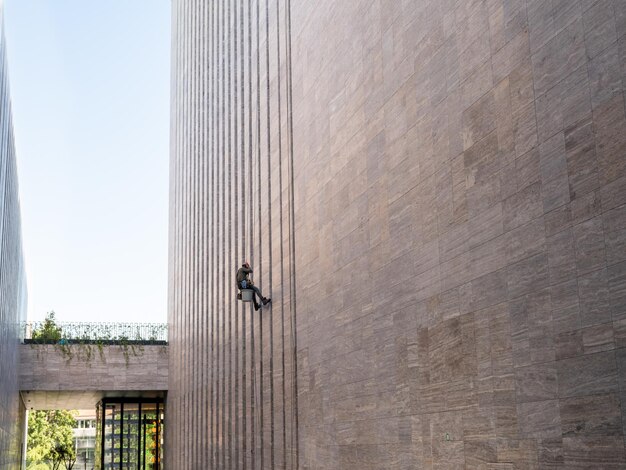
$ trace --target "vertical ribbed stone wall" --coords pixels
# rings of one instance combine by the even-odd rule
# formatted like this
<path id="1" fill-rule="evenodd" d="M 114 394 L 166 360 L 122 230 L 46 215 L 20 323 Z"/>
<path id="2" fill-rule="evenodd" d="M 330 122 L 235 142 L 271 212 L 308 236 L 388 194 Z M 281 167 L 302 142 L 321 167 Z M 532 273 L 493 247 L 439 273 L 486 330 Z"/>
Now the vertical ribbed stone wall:
<path id="1" fill-rule="evenodd" d="M 167 454 L 168 468 L 206 469 L 211 468 L 297 468 L 297 415 L 295 371 L 295 305 L 291 302 L 294 285 L 291 166 L 290 97 L 288 90 L 288 20 L 285 2 L 177 0 L 172 2 L 173 40 L 170 243 L 170 386 L 168 396 Z M 245 258 L 254 268 L 254 282 L 273 300 L 272 306 L 258 312 L 236 300 L 235 272 Z"/>
<path id="2" fill-rule="evenodd" d="M 0 2 L 0 469 L 18 469 L 21 464 L 21 448 L 23 435 L 24 407 L 19 395 L 18 373 L 19 369 L 19 323 L 25 320 L 26 293 L 24 269 L 22 255 L 20 214 L 18 195 L 17 173 L 9 90 L 2 2 Z"/>
<path id="3" fill-rule="evenodd" d="M 624 0 L 444 0 L 292 1 L 287 22 L 283 0 L 276 23 L 276 2 L 269 1 L 269 26 L 265 19 L 266 2 L 174 1 L 171 269 L 170 316 L 173 331 L 168 439 L 170 464 L 177 468 L 258 468 L 283 468 L 283 442 L 303 469 L 625 469 L 623 412 L 626 408 L 626 123 L 624 99 L 626 60 L 626 6 Z M 242 257 L 249 257 L 265 291 L 271 281 L 275 303 L 271 314 L 253 315 L 234 301 L 234 272 Z M 297 324 L 287 287 L 297 286 Z M 279 355 L 297 345 L 297 384 L 291 354 Z M 290 25 L 291 42 L 276 42 Z"/>

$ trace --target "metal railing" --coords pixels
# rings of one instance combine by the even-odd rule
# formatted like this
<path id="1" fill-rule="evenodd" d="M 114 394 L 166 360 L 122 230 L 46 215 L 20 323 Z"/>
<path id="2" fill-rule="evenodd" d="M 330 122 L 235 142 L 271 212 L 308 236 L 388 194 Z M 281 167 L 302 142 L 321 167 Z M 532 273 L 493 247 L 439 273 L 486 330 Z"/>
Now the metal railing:
<path id="1" fill-rule="evenodd" d="M 114 344 L 121 343 L 166 344 L 168 339 L 167 323 L 116 323 L 66 322 L 54 322 L 52 335 L 49 329 L 44 332 L 45 321 L 23 322 L 21 327 L 25 343 L 40 343 L 44 344 L 59 343 L 91 343 Z"/>

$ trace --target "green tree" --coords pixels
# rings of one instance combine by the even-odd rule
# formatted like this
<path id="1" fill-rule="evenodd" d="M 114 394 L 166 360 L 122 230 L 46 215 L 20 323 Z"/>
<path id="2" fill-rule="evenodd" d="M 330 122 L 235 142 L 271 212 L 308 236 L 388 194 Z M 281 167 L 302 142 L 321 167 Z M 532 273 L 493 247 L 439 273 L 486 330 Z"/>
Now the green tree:
<path id="1" fill-rule="evenodd" d="M 32 335 L 32 339 L 43 343 L 47 343 L 51 342 L 56 343 L 60 341 L 62 337 L 62 329 L 57 325 L 54 311 L 50 311 L 46 316 L 44 322 L 40 327 L 33 330 Z"/>
<path id="2" fill-rule="evenodd" d="M 71 470 L 76 458 L 73 442 L 73 430 L 76 426 L 76 411 L 54 410 L 52 411 L 30 411 L 29 416 L 27 457 L 28 469 L 41 468 L 41 464 L 51 464 L 53 470 L 57 470 L 62 463 Z"/>

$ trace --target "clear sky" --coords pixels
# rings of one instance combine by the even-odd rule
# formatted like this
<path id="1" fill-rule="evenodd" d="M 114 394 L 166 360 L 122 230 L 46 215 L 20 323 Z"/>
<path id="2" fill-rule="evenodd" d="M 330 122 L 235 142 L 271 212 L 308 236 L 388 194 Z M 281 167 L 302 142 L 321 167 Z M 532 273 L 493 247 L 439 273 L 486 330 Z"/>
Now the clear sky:
<path id="1" fill-rule="evenodd" d="M 5 0 L 5 20 L 18 166 L 28 287 L 29 319 L 42 319 L 47 311 L 56 310 L 58 321 L 117 321 L 166 322 L 169 117 L 170 0 Z"/>

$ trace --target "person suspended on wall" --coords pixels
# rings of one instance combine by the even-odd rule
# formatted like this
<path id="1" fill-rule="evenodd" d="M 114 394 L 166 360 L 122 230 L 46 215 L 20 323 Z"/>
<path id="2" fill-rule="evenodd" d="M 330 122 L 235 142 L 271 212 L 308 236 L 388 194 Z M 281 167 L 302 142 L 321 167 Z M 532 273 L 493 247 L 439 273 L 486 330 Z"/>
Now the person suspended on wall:
<path id="1" fill-rule="evenodd" d="M 247 261 L 244 261 L 242 265 L 238 270 L 236 276 L 236 281 L 238 289 L 249 289 L 254 292 L 253 299 L 254 307 L 257 311 L 260 307 L 259 303 L 256 298 L 257 296 L 262 304 L 266 305 L 271 302 L 271 298 L 267 298 L 263 296 L 259 288 L 254 285 L 249 276 L 253 271 Z M 237 298 L 241 299 L 241 293 L 240 291 Z"/>

